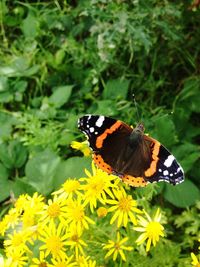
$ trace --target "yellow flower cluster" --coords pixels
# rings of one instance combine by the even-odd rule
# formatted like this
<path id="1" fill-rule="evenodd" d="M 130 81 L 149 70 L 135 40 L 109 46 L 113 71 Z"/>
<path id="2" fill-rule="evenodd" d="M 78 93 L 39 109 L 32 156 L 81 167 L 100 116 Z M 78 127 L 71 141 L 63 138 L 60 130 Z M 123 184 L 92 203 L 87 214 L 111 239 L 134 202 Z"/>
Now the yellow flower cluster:
<path id="1" fill-rule="evenodd" d="M 200 255 L 196 256 L 192 251 L 191 255 L 192 263 L 191 261 L 192 266 L 199 267 L 200 267 Z M 198 248 L 200 251 L 200 246 Z M 200 242 L 200 239 L 197 240 Z"/>
<path id="2" fill-rule="evenodd" d="M 41 266 L 50 267 L 63 267 L 65 266 L 96 267 L 96 258 L 91 253 L 93 246 L 98 247 L 105 257 L 105 261 L 110 260 L 116 261 L 121 260 L 126 261 L 127 254 L 133 249 L 134 244 L 128 245 L 130 235 L 136 231 L 143 232 L 136 241 L 135 246 L 139 245 L 147 241 L 146 251 L 149 251 L 152 243 L 155 246 L 158 241 L 160 236 L 164 236 L 163 227 L 160 222 L 161 218 L 161 213 L 158 209 L 153 219 L 149 216 L 147 212 L 139 209 L 137 201 L 131 195 L 127 193 L 119 179 L 113 175 L 109 175 L 97 168 L 92 163 L 92 172 L 85 170 L 86 176 L 77 180 L 68 178 L 58 191 L 52 193 L 52 198 L 45 200 L 44 197 L 36 193 L 31 197 L 26 194 L 22 195 L 15 201 L 14 206 L 4 217 L 0 223 L 0 234 L 4 239 L 4 248 L 5 256 L 0 257 L 0 267 L 26 267 L 24 266 L 37 267 Z M 113 232 L 107 232 L 105 225 L 111 225 Z M 99 240 L 94 233 L 101 230 L 101 239 Z"/>

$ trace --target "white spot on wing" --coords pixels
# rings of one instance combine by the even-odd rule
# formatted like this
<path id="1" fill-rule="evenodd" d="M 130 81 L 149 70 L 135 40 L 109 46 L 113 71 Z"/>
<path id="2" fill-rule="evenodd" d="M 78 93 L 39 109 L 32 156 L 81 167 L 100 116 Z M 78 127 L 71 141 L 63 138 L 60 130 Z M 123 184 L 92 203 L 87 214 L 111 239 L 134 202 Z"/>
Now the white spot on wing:
<path id="1" fill-rule="evenodd" d="M 96 122 L 95 124 L 97 127 L 101 127 L 105 118 L 104 116 L 100 116 Z"/>
<path id="2" fill-rule="evenodd" d="M 164 161 L 164 165 L 167 167 L 169 167 L 173 164 L 172 163 L 174 160 L 175 159 L 173 155 L 169 155 L 167 159 Z"/>
<path id="3" fill-rule="evenodd" d="M 91 133 L 94 132 L 94 127 L 90 127 L 89 130 Z"/>
<path id="4" fill-rule="evenodd" d="M 163 175 L 166 176 L 169 174 L 168 170 L 164 170 L 166 171 L 163 171 Z"/>

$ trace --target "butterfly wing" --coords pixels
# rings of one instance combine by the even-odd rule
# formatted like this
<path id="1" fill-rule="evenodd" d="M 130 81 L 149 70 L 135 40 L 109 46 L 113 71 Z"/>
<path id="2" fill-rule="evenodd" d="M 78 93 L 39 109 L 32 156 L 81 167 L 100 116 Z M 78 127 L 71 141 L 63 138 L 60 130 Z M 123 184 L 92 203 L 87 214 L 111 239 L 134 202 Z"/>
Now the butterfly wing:
<path id="1" fill-rule="evenodd" d="M 181 166 L 173 155 L 161 144 L 156 140 L 147 136 L 144 136 L 145 140 L 150 140 L 155 144 L 154 148 L 155 148 L 157 143 L 159 148 L 160 149 L 154 150 L 153 148 L 152 153 L 152 157 L 153 159 L 149 168 L 149 169 L 146 170 L 145 175 L 146 179 L 150 182 L 155 182 L 164 181 L 170 183 L 174 185 L 178 184 L 184 181 L 184 172 Z"/>
<path id="2" fill-rule="evenodd" d="M 123 181 L 128 183 L 134 186 L 142 186 L 146 185 L 146 182 L 142 176 L 146 168 L 150 165 L 151 159 L 151 155 L 150 151 L 148 147 L 144 147 L 140 141 L 136 149 L 131 149 L 129 143 L 129 139 L 131 132 L 132 134 L 133 129 L 121 121 L 113 119 L 109 117 L 100 116 L 96 115 L 86 115 L 79 119 L 78 126 L 81 131 L 85 133 L 88 138 L 89 144 L 93 151 L 93 158 L 95 162 L 100 168 L 109 173 L 113 173 L 119 176 Z"/>
<path id="3" fill-rule="evenodd" d="M 96 164 L 102 169 L 108 173 L 113 173 L 121 177 L 123 181 L 133 186 L 144 186 L 149 182 L 156 182 L 164 180 L 173 184 L 180 183 L 183 179 L 183 173 L 182 169 L 176 160 L 167 149 L 162 146 L 158 141 L 145 135 L 141 135 L 136 145 L 133 148 L 130 143 L 130 136 L 133 130 L 133 129 L 121 121 L 109 117 L 94 115 L 86 115 L 79 119 L 78 126 L 81 131 L 85 133 L 88 138 L 89 144 L 93 151 L 93 158 Z"/>

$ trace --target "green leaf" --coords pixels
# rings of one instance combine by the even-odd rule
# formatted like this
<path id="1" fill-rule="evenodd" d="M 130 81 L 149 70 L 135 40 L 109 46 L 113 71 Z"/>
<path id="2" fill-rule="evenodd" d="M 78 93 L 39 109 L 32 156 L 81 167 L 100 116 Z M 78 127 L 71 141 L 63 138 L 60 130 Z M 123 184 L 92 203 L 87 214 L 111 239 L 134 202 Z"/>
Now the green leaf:
<path id="1" fill-rule="evenodd" d="M 15 57 L 13 61 L 11 62 L 9 66 L 4 66 L 0 67 L 0 75 L 4 76 L 11 77 L 31 76 L 38 72 L 39 68 L 39 65 L 36 65 L 30 66 L 30 59 L 23 56 L 18 56 L 20 57 Z"/>
<path id="2" fill-rule="evenodd" d="M 166 184 L 164 190 L 164 196 L 166 200 L 167 200 L 174 205 L 178 207 L 184 208 L 192 205 L 195 204 L 196 201 L 200 199 L 200 192 L 198 188 L 189 180 L 187 179 L 182 183 L 178 185 L 174 186 L 169 184 Z"/>
<path id="3" fill-rule="evenodd" d="M 161 117 L 155 120 L 154 125 L 155 125 L 153 133 L 153 137 L 157 139 L 162 143 L 169 147 L 176 143 L 177 141 L 176 133 L 174 124 L 171 118 L 172 117 L 166 116 L 165 117 Z"/>
<path id="4" fill-rule="evenodd" d="M 98 101 L 97 105 L 98 105 L 96 109 L 95 108 L 95 113 L 98 114 L 100 114 L 108 116 L 115 116 L 118 112 L 116 108 L 116 107 L 115 103 L 111 100 L 102 100 Z"/>
<path id="5" fill-rule="evenodd" d="M 0 163 L 0 201 L 2 201 L 6 199 L 8 196 L 9 198 L 10 192 L 10 183 L 8 179 L 8 172 L 6 168 L 5 168 L 3 164 Z"/>
<path id="6" fill-rule="evenodd" d="M 60 163 L 55 176 L 54 183 L 55 188 L 58 188 L 61 184 L 65 182 L 66 179 L 71 178 L 77 178 L 84 177 L 86 176 L 85 171 L 84 173 L 85 168 L 90 170 L 91 168 L 91 158 L 81 157 L 72 157 L 64 161 L 60 162 Z"/>
<path id="7" fill-rule="evenodd" d="M 65 86 L 61 86 L 54 88 L 54 92 L 53 93 L 49 98 L 49 102 L 57 108 L 59 108 L 65 104 L 69 99 L 70 98 L 73 86 L 74 85 L 69 85 Z"/>
<path id="8" fill-rule="evenodd" d="M 106 99 L 114 99 L 119 98 L 126 99 L 128 91 L 128 89 L 130 81 L 125 79 L 124 80 L 120 79 L 116 79 L 114 80 L 109 80 L 106 84 L 103 93 L 103 98 Z"/>
<path id="9" fill-rule="evenodd" d="M 8 114 L 1 112 L 0 113 L 0 140 L 5 141 L 3 140 L 8 140 L 10 137 L 10 135 L 12 131 L 12 126 L 17 123 L 17 121 L 14 117 L 9 114 Z"/>
<path id="10" fill-rule="evenodd" d="M 7 91 L 9 87 L 8 84 L 8 78 L 6 77 L 0 76 L 0 92 L 2 92 Z"/>
<path id="11" fill-rule="evenodd" d="M 38 32 L 38 18 L 37 18 L 32 14 L 29 12 L 28 16 L 26 17 L 22 23 L 21 28 L 25 36 L 25 37 L 30 38 L 35 38 L 37 36 Z"/>
<path id="12" fill-rule="evenodd" d="M 200 100 L 200 96 L 199 92 L 200 84 L 200 80 L 198 76 L 196 77 L 191 77 L 185 81 L 183 90 L 180 93 L 177 98 L 178 99 L 178 103 L 184 108 L 187 109 L 187 113 L 189 111 L 200 112 L 200 104 L 199 106 Z"/>
<path id="13" fill-rule="evenodd" d="M 194 164 L 199 158 L 200 150 L 198 149 L 200 148 L 195 145 L 188 143 L 185 142 L 184 144 L 178 146 L 173 150 L 174 154 L 180 161 L 183 168 L 185 172 L 187 172 L 193 168 Z"/>
<path id="14" fill-rule="evenodd" d="M 3 164 L 0 163 L 0 180 L 4 180 L 8 179 L 8 171 Z"/>
<path id="15" fill-rule="evenodd" d="M 8 91 L 3 91 L 5 92 L 0 92 L 0 103 L 8 103 L 12 101 L 13 99 L 13 94 L 12 93 Z"/>
<path id="16" fill-rule="evenodd" d="M 26 147 L 23 146 L 22 143 L 17 140 L 13 140 L 6 145 L 5 143 L 1 144 L 0 145 L 0 159 L 6 167 L 10 169 L 13 168 L 20 168 L 25 163 L 27 156 L 27 151 Z"/>
<path id="17" fill-rule="evenodd" d="M 25 173 L 29 184 L 36 188 L 38 192 L 39 192 L 45 195 L 49 194 L 53 189 L 53 181 L 55 176 L 57 172 L 57 168 L 59 165 L 60 161 L 60 157 L 58 156 L 53 152 L 49 149 L 46 149 L 46 150 L 37 154 L 32 158 L 30 159 L 26 165 L 25 169 Z"/>
<path id="18" fill-rule="evenodd" d="M 27 180 L 25 179 L 20 178 L 16 178 L 11 184 L 10 186 L 12 191 L 13 192 L 15 197 L 19 197 L 19 195 L 26 193 L 30 195 L 32 195 L 36 190 L 36 188 L 35 188 L 29 184 Z"/>

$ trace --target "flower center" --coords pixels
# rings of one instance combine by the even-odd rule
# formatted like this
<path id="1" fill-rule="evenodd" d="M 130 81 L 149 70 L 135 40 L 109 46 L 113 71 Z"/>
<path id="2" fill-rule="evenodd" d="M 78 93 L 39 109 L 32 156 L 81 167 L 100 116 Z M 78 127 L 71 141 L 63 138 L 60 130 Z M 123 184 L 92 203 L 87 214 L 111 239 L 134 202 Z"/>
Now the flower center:
<path id="1" fill-rule="evenodd" d="M 13 239 L 12 243 L 14 247 L 20 246 L 23 242 L 23 238 L 22 238 L 21 234 L 15 234 L 13 237 Z"/>
<path id="2" fill-rule="evenodd" d="M 153 222 L 155 221 L 151 222 L 150 222 L 147 227 L 146 230 L 148 237 L 152 238 L 155 237 L 159 236 L 162 232 L 162 225 L 158 222 Z"/>
<path id="3" fill-rule="evenodd" d="M 78 235 L 73 235 L 71 238 L 71 240 L 78 243 L 79 239 Z"/>
<path id="4" fill-rule="evenodd" d="M 61 239 L 57 236 L 52 236 L 46 240 L 46 245 L 48 250 L 53 254 L 57 254 L 63 247 L 63 245 Z"/>
<path id="5" fill-rule="evenodd" d="M 65 191 L 65 192 L 70 193 L 77 190 L 80 186 L 80 183 L 77 181 L 67 181 L 64 185 L 63 187 Z"/>
<path id="6" fill-rule="evenodd" d="M 114 246 L 115 250 L 118 250 L 116 251 L 120 250 L 120 245 L 117 241 Z"/>
<path id="7" fill-rule="evenodd" d="M 52 203 L 48 208 L 48 213 L 50 217 L 54 218 L 59 216 L 60 212 L 60 206 L 56 203 Z"/>
<path id="8" fill-rule="evenodd" d="M 120 199 L 119 204 L 119 208 L 123 211 L 127 212 L 131 210 L 131 201 L 128 197 L 124 197 Z"/>
<path id="9" fill-rule="evenodd" d="M 78 222 L 78 221 L 82 221 L 82 220 L 84 217 L 84 211 L 82 207 L 78 207 L 74 210 L 73 215 L 74 220 Z"/>
<path id="10" fill-rule="evenodd" d="M 37 266 L 40 267 L 47 267 L 47 263 L 43 262 L 42 262 Z"/>
<path id="11" fill-rule="evenodd" d="M 29 227 L 34 225 L 35 222 L 34 217 L 33 215 L 27 214 L 25 215 L 24 213 L 23 220 L 23 224 L 25 227 Z"/>

